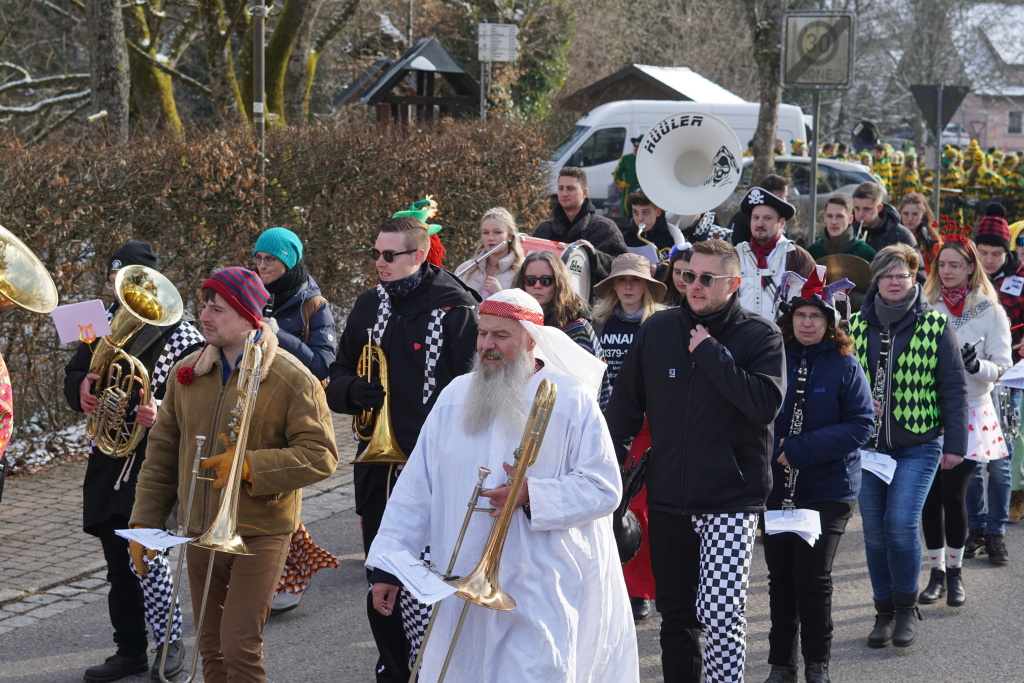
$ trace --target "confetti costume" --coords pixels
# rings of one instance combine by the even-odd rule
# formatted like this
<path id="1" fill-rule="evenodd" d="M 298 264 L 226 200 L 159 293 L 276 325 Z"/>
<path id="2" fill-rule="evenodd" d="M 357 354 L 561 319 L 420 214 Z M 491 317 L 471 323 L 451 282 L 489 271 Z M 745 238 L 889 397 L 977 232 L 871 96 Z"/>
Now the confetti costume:
<path id="1" fill-rule="evenodd" d="M 13 399 L 10 380 L 10 376 L 2 355 L 0 355 L 0 457 L 2 457 L 10 441 L 13 427 Z"/>

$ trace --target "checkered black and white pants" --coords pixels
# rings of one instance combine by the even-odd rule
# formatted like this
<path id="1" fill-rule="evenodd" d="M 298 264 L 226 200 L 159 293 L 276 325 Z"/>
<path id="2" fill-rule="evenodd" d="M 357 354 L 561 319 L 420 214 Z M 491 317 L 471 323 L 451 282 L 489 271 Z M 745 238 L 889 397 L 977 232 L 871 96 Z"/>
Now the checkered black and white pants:
<path id="1" fill-rule="evenodd" d="M 663 618 L 661 637 L 663 671 L 666 683 L 700 680 L 700 669 L 707 683 L 742 683 L 745 660 L 745 604 L 757 515 L 746 513 L 711 514 L 681 516 L 651 510 L 650 515 L 651 558 L 657 587 L 656 605 Z M 702 661 L 698 637 L 702 630 L 705 636 Z"/>
<path id="2" fill-rule="evenodd" d="M 139 579 L 143 590 L 143 597 L 146 620 L 150 627 L 157 647 L 163 646 L 168 616 L 170 611 L 173 588 L 173 581 L 168 560 L 169 551 L 165 550 L 157 553 L 153 560 L 143 557 L 149 568 L 147 576 L 139 576 L 129 556 L 128 561 L 132 571 Z M 171 644 L 182 639 L 182 619 L 180 604 L 176 601 L 174 605 L 174 615 L 170 637 Z"/>

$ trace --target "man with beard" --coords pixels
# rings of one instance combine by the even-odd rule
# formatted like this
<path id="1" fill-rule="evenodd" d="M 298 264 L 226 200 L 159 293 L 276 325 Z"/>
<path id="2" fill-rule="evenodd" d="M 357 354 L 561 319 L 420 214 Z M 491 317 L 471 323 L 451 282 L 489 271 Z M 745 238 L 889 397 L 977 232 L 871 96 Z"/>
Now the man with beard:
<path id="1" fill-rule="evenodd" d="M 781 234 L 787 220 L 795 215 L 795 207 L 763 188 L 755 187 L 748 192 L 741 203 L 741 211 L 750 218 L 752 237 L 750 241 L 737 246 L 740 263 L 740 275 L 739 300 L 744 307 L 770 320 L 774 318 L 774 308 L 775 294 L 783 273 L 787 271 L 797 272 L 803 277 L 807 278 L 816 263 L 807 251 Z"/>
<path id="2" fill-rule="evenodd" d="M 594 269 L 591 281 L 599 281 L 607 277 L 610 272 L 611 264 L 615 257 L 627 251 L 620 230 L 614 222 L 596 213 L 596 208 L 588 197 L 586 172 L 577 167 L 563 167 L 559 174 L 556 199 L 552 206 L 552 217 L 539 224 L 533 233 L 534 237 L 570 243 L 582 240 L 593 246 Z"/>
<path id="3" fill-rule="evenodd" d="M 734 214 L 727 226 L 727 230 L 731 231 L 728 241 L 737 246 L 742 243 L 749 242 L 751 238 L 750 217 L 741 210 Z M 771 193 L 784 201 L 788 199 L 789 182 L 785 177 L 775 174 L 770 174 L 761 179 L 757 186 Z"/>
<path id="4" fill-rule="evenodd" d="M 389 401 L 396 443 L 406 455 L 413 452 L 420 430 L 440 391 L 454 378 L 469 371 L 474 356 L 477 332 L 475 309 L 480 297 L 447 271 L 426 261 L 430 243 L 427 225 L 409 215 L 389 219 L 382 224 L 370 256 L 374 259 L 380 284 L 357 297 L 339 341 L 336 360 L 329 368 L 328 405 L 334 411 L 354 415 Z M 410 601 L 405 625 L 401 608 L 386 616 L 374 610 L 368 594 L 366 612 L 380 655 L 375 667 L 377 683 L 404 683 L 410 678 L 409 663 L 422 629 L 416 615 L 423 612 Z M 354 469 L 356 512 L 361 516 L 364 551 L 369 551 L 400 468 L 396 463 L 384 464 L 357 464 Z M 374 345 L 380 346 L 388 362 L 389 386 L 386 390 L 376 379 L 366 379 L 357 373 L 357 363 L 370 333 Z M 367 446 L 366 440 L 359 445 L 360 454 Z M 425 546 L 415 549 L 417 557 Z"/>
<path id="5" fill-rule="evenodd" d="M 611 515 L 621 497 L 621 483 L 612 445 L 595 396 L 604 366 L 557 329 L 545 326 L 541 306 L 523 290 L 509 289 L 493 295 L 481 305 L 474 372 L 455 379 L 442 393 L 426 421 L 419 440 L 390 499 L 376 539 L 367 554 L 374 607 L 384 615 L 393 612 L 399 580 L 380 569 L 380 557 L 404 550 L 414 554 L 428 544 L 434 556 L 446 562 L 455 547 L 479 467 L 491 469 L 482 496 L 489 500 L 496 518 L 505 505 L 517 505 L 505 541 L 500 571 L 501 586 L 517 603 L 513 611 L 499 611 L 469 605 L 448 679 L 463 681 L 638 681 L 639 669 L 635 632 L 611 527 Z M 558 388 L 548 428 L 517 500 L 510 500 L 506 479 L 515 473 L 510 463 L 522 436 L 538 385 L 546 378 Z M 464 602 L 451 596 L 439 609 L 424 656 L 420 680 L 437 680 Z M 469 523 L 453 574 L 466 577 L 476 566 L 489 537 L 493 519 L 475 514 Z"/>
<path id="6" fill-rule="evenodd" d="M 739 261 L 735 248 L 722 240 L 695 243 L 689 270 L 685 272 L 686 298 L 679 307 L 655 313 L 641 326 L 624 361 L 605 415 L 620 461 L 625 459 L 631 441 L 648 417 L 652 444 L 646 478 L 651 560 L 657 588 L 656 607 L 662 616 L 660 639 L 665 683 L 702 681 L 700 633 L 706 634 L 702 673 L 709 682 L 742 681 L 745 656 L 745 598 L 758 513 L 763 512 L 771 485 L 770 460 L 773 450 L 773 422 L 783 402 L 785 365 L 782 335 L 774 324 L 741 307 L 736 293 L 740 286 Z"/>
<path id="7" fill-rule="evenodd" d="M 881 185 L 871 182 L 863 182 L 853 191 L 854 216 L 859 225 L 857 227 L 858 237 L 868 243 L 876 252 L 891 244 L 902 243 L 917 249 L 917 242 L 911 230 L 902 224 L 899 214 L 893 206 L 882 202 L 883 189 Z M 923 268 L 919 273 L 923 274 Z"/>

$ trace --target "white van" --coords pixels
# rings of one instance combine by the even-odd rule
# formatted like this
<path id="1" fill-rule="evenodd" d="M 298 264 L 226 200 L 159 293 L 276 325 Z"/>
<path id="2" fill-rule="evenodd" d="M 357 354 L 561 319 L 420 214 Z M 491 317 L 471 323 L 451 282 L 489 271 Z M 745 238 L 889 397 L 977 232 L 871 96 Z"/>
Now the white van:
<path id="1" fill-rule="evenodd" d="M 559 170 L 566 165 L 582 167 L 588 175 L 589 197 L 600 210 L 607 202 L 609 185 L 613 183 L 612 175 L 622 155 L 633 152 L 630 138 L 646 134 L 657 122 L 670 115 L 683 112 L 703 112 L 719 117 L 732 127 L 744 148 L 754 136 L 760 107 L 759 103 L 712 103 L 688 101 L 654 100 L 625 100 L 606 103 L 592 110 L 577 122 L 555 149 L 549 162 L 549 184 L 551 194 L 556 191 Z M 802 112 L 798 106 L 781 104 L 779 108 L 776 136 L 784 141 L 788 153 L 792 139 L 808 139 Z"/>

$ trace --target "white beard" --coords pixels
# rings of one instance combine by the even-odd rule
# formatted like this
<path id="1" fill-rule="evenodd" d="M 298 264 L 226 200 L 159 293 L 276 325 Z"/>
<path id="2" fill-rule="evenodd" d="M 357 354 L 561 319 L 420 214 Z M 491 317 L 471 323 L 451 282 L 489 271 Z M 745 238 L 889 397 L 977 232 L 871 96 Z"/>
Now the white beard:
<path id="1" fill-rule="evenodd" d="M 522 430 L 527 416 L 523 404 L 524 388 L 535 371 L 534 363 L 524 349 L 517 358 L 510 360 L 491 376 L 485 372 L 480 354 L 474 360 L 471 383 L 467 392 L 462 421 L 464 433 L 477 436 L 495 425 L 510 435 Z"/>

